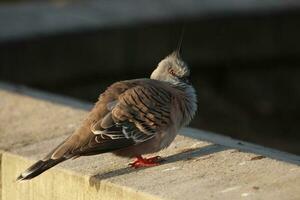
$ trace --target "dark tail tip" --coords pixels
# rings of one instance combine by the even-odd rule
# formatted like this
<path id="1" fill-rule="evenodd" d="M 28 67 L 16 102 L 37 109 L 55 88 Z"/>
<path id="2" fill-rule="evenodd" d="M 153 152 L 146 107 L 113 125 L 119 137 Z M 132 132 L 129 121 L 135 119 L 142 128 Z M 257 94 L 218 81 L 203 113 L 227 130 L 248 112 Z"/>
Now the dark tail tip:
<path id="1" fill-rule="evenodd" d="M 56 160 L 51 159 L 44 161 L 40 160 L 34 164 L 25 171 L 19 176 L 18 176 L 16 180 L 19 181 L 25 180 L 29 180 L 39 175 L 49 169 L 61 162 L 67 159 L 63 158 L 61 158 Z"/>

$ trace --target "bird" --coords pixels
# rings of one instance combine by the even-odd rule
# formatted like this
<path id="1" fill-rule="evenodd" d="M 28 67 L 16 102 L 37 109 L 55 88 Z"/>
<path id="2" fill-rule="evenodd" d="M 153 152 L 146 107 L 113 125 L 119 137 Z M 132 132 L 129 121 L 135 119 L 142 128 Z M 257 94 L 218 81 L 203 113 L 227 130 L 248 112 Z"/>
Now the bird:
<path id="1" fill-rule="evenodd" d="M 118 156 L 137 159 L 128 165 L 134 168 L 147 167 L 152 167 L 160 164 L 163 159 L 159 156 L 147 158 L 143 157 L 144 154 L 154 153 L 168 147 L 172 142 L 176 136 L 180 128 L 189 124 L 197 110 L 197 99 L 196 92 L 190 81 L 190 68 L 182 58 L 179 50 L 177 49 L 163 59 L 159 63 L 149 78 L 144 78 L 120 81 L 112 84 L 100 95 L 98 100 L 80 126 L 74 132 L 42 159 L 38 161 L 17 177 L 18 181 L 31 179 L 60 163 L 69 159 L 84 156 L 90 156 L 110 152 Z"/>

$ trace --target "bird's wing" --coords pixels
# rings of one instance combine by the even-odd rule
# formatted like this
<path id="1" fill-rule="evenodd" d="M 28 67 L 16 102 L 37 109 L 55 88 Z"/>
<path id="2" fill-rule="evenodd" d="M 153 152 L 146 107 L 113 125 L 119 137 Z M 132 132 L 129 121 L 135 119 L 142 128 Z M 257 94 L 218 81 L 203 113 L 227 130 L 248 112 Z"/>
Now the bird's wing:
<path id="1" fill-rule="evenodd" d="M 43 160 L 54 159 L 59 159 L 62 157 L 68 158 L 72 157 L 76 154 L 79 154 L 82 150 L 82 148 L 87 148 L 95 139 L 95 135 L 92 133 L 91 128 L 92 125 L 97 122 L 99 123 L 105 117 L 107 113 L 111 112 L 111 108 L 115 105 L 114 104 L 118 99 L 120 95 L 130 88 L 136 85 L 134 82 L 126 81 L 120 81 L 122 82 L 117 82 L 108 87 L 100 96 L 98 101 L 93 108 L 89 113 L 86 118 L 83 122 L 81 126 L 71 135 L 55 148 L 46 156 L 45 156 Z"/>
<path id="2" fill-rule="evenodd" d="M 100 98 L 97 104 L 99 108 L 90 113 L 91 122 L 84 126 L 85 130 L 81 133 L 72 135 L 71 137 L 62 143 L 61 147 L 53 151 L 51 155 L 51 159 L 57 159 L 63 156 L 66 157 L 70 157 L 84 155 L 91 155 L 120 149 L 146 141 L 152 138 L 163 129 L 169 126 L 170 122 L 170 115 L 172 95 L 170 91 L 165 87 L 160 87 L 159 84 L 151 84 L 152 81 L 146 81 L 144 85 L 143 82 L 133 84 L 124 89 L 113 87 L 109 88 Z M 95 115 L 102 115 L 95 121 Z"/>
<path id="3" fill-rule="evenodd" d="M 97 153 L 97 149 L 103 149 L 103 144 L 107 144 L 112 149 L 121 149 L 118 147 L 114 148 L 113 145 L 120 145 L 121 148 L 125 146 L 134 145 L 144 142 L 152 138 L 162 130 L 169 126 L 171 119 L 170 120 L 171 100 L 171 93 L 167 90 L 156 85 L 147 84 L 145 85 L 139 85 L 129 89 L 122 93 L 117 100 L 108 104 L 110 111 L 100 120 L 91 125 L 91 131 L 93 134 L 88 144 L 81 149 L 83 154 L 83 155 L 89 152 Z"/>

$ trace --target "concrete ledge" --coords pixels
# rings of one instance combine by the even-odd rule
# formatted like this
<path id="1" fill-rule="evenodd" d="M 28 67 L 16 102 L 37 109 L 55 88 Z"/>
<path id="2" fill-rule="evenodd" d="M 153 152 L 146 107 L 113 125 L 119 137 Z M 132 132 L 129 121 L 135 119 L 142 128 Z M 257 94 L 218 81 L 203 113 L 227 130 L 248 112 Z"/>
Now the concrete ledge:
<path id="1" fill-rule="evenodd" d="M 63 200 L 66 199 L 100 199 L 98 198 L 111 200 L 116 199 L 143 199 L 150 200 L 159 199 L 134 190 L 128 187 L 124 187 L 107 181 L 100 182 L 96 187 L 91 187 L 89 176 L 85 175 L 61 168 L 57 168 L 50 172 L 45 174 L 42 178 L 38 178 L 34 181 L 19 183 L 14 182 L 16 172 L 21 171 L 33 162 L 17 155 L 6 153 L 3 156 L 4 169 L 2 174 L 5 174 L 3 188 L 3 199 L 22 199 L 26 200 L 39 199 L 50 200 L 59 199 Z"/>
<path id="2" fill-rule="evenodd" d="M 170 147 L 158 153 L 167 160 L 160 166 L 136 170 L 127 167 L 129 160 L 108 154 L 82 158 L 68 161 L 50 170 L 37 178 L 27 182 L 15 183 L 15 177 L 32 163 L 43 156 L 78 126 L 86 111 L 55 104 L 6 91 L 0 89 L 0 105 L 4 108 L 0 112 L 0 120 L 5 123 L 0 123 L 0 149 L 7 150 L 2 154 L 1 164 L 2 200 L 20 199 L 24 200 L 31 199 L 72 199 L 76 200 L 87 199 L 226 199 L 300 199 L 300 177 L 299 156 L 273 150 L 243 142 L 229 141 L 230 138 L 214 135 L 193 129 L 184 129 L 182 133 L 191 135 L 195 137 L 200 136 L 209 140 L 218 141 L 223 144 L 217 144 L 179 135 Z M 265 155 L 256 154 L 257 150 Z M 237 144 L 233 149 L 232 144 Z M 276 159 L 270 159 L 268 155 Z M 252 152 L 248 152 L 247 148 Z"/>

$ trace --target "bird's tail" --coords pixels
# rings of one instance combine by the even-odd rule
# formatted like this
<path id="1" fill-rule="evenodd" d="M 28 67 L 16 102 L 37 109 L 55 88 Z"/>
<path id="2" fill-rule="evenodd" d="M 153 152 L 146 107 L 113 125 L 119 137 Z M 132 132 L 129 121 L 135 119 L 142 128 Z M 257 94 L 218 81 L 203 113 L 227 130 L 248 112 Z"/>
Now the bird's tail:
<path id="1" fill-rule="evenodd" d="M 45 171 L 53 167 L 59 163 L 64 161 L 67 159 L 63 157 L 62 158 L 53 160 L 53 159 L 44 160 L 40 160 L 36 162 L 36 163 L 31 166 L 25 171 L 17 178 L 17 181 L 26 180 L 32 179 L 33 178 L 39 175 Z"/>

